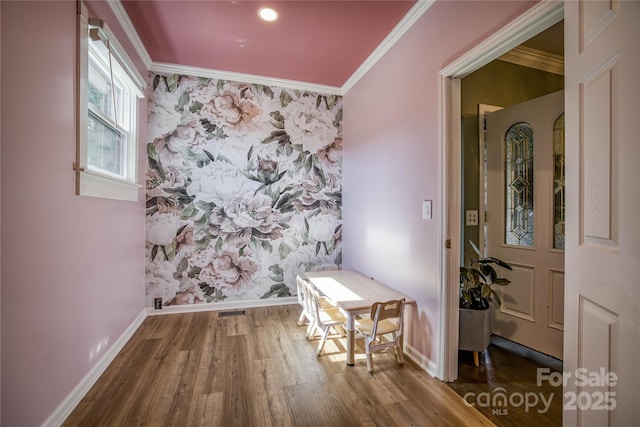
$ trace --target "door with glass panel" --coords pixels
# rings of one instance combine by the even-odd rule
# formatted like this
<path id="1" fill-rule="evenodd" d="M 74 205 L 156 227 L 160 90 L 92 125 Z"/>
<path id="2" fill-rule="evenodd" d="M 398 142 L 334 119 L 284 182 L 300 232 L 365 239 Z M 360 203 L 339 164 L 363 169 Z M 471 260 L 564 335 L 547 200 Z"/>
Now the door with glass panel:
<path id="1" fill-rule="evenodd" d="M 561 359 L 563 344 L 564 276 L 564 92 L 560 91 L 488 114 L 486 124 L 486 174 L 487 180 L 486 233 L 487 255 L 506 260 L 514 270 L 502 272 L 512 281 L 510 285 L 496 289 L 501 297 L 502 304 L 492 310 L 492 333 Z"/>

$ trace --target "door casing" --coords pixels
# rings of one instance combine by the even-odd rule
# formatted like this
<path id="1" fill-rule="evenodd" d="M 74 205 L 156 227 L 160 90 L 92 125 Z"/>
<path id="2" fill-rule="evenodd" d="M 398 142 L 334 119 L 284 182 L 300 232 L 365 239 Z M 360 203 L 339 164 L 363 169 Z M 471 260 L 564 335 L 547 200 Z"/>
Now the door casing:
<path id="1" fill-rule="evenodd" d="M 436 376 L 444 381 L 454 381 L 458 375 L 458 281 L 460 261 L 460 247 L 462 210 L 461 177 L 462 173 L 461 156 L 461 132 L 459 118 L 461 114 L 461 79 L 554 24 L 562 20 L 564 16 L 564 2 L 540 2 L 512 22 L 439 72 L 439 145 L 439 173 L 441 185 L 439 189 L 439 198 L 442 202 L 439 214 L 442 225 L 438 243 L 442 249 L 439 262 L 440 268 L 439 311 L 437 327 L 438 335 L 438 359 Z"/>

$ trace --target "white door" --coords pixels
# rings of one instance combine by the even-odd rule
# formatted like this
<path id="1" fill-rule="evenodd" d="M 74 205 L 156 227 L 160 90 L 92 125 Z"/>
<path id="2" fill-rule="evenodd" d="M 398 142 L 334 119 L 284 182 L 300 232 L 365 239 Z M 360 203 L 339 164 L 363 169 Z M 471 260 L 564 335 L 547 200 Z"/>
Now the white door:
<path id="1" fill-rule="evenodd" d="M 640 1 L 596 1 L 565 1 L 565 59 L 567 186 L 565 346 L 564 369 L 569 376 L 564 391 L 564 425 L 607 426 L 638 426 L 640 421 L 640 274 L 640 142 Z M 595 381 L 581 381 L 591 376 Z"/>
<path id="2" fill-rule="evenodd" d="M 564 280 L 564 143 L 564 92 L 560 91 L 488 114 L 486 119 L 487 169 L 487 255 L 504 260 L 512 266 L 513 271 L 501 271 L 512 282 L 509 286 L 495 288 L 501 296 L 502 304 L 498 307 L 494 305 L 492 323 L 492 333 L 561 359 L 563 342 Z"/>

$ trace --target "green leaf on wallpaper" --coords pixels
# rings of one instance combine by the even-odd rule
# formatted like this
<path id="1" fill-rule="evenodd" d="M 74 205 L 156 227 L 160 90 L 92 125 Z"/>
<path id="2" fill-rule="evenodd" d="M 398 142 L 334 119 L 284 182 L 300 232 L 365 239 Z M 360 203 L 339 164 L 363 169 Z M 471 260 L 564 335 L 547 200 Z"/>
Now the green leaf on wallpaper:
<path id="1" fill-rule="evenodd" d="M 273 251 L 273 247 L 269 241 L 267 240 L 260 240 L 262 248 L 269 253 L 272 253 Z"/>
<path id="2" fill-rule="evenodd" d="M 292 251 L 292 250 L 286 243 L 282 242 L 281 243 L 278 250 L 278 254 L 279 253 L 281 259 L 285 259 Z"/>
<path id="3" fill-rule="evenodd" d="M 317 176 L 318 176 L 323 186 L 326 186 L 326 181 L 323 170 L 321 168 L 314 166 L 313 168 L 316 175 Z"/>
<path id="4" fill-rule="evenodd" d="M 164 172 L 164 169 L 159 161 L 156 161 L 153 157 L 149 156 L 148 159 L 149 168 L 155 171 L 160 179 L 164 182 L 166 180 L 166 176 Z"/>
<path id="5" fill-rule="evenodd" d="M 206 234 L 203 238 L 196 240 L 195 251 L 201 251 L 209 247 L 211 240 L 211 236 L 207 235 Z"/>
<path id="6" fill-rule="evenodd" d="M 183 111 L 185 105 L 189 104 L 190 98 L 189 93 L 185 91 L 181 96 L 176 107 L 176 111 Z"/>
<path id="7" fill-rule="evenodd" d="M 254 175 L 247 171 L 241 171 L 241 174 L 247 178 L 254 181 L 262 183 L 263 181 L 262 179 Z"/>
<path id="8" fill-rule="evenodd" d="M 179 279 L 182 277 L 182 273 L 186 271 L 188 267 L 188 264 L 187 257 L 183 257 L 178 264 L 176 268 L 176 273 L 174 273 L 174 278 Z"/>
<path id="9" fill-rule="evenodd" d="M 195 206 L 194 204 L 190 204 L 186 206 L 185 206 L 181 212 L 180 215 L 180 219 L 184 220 L 189 219 L 196 215 L 198 211 Z"/>
<path id="10" fill-rule="evenodd" d="M 342 264 L 342 252 L 340 251 L 337 255 L 335 260 L 335 264 L 340 265 Z"/>
<path id="11" fill-rule="evenodd" d="M 321 243 L 323 243 L 318 241 L 316 244 L 316 247 L 315 252 L 316 256 L 318 256 L 321 248 Z"/>
<path id="12" fill-rule="evenodd" d="M 282 89 L 280 96 L 281 105 L 284 107 L 286 107 L 293 99 L 286 89 Z"/>
<path id="13" fill-rule="evenodd" d="M 270 266 L 269 265 L 268 270 L 272 273 L 278 275 L 278 274 L 282 275 L 284 272 L 284 270 L 278 265 L 280 264 L 274 264 Z"/>
<path id="14" fill-rule="evenodd" d="M 200 218 L 194 221 L 195 228 L 194 230 L 194 234 L 198 235 L 205 231 L 207 231 L 209 227 L 210 214 L 209 212 L 205 212 Z"/>
<path id="15" fill-rule="evenodd" d="M 313 165 L 312 158 L 312 156 L 310 156 L 306 159 L 305 166 L 305 172 L 308 173 L 310 172 Z"/>
<path id="16" fill-rule="evenodd" d="M 189 111 L 192 113 L 199 113 L 204 105 L 204 104 L 198 101 L 193 101 L 189 108 Z"/>
<path id="17" fill-rule="evenodd" d="M 261 85 L 262 89 L 264 94 L 269 96 L 272 100 L 274 96 L 274 93 L 272 89 L 269 86 Z"/>
<path id="18" fill-rule="evenodd" d="M 177 242 L 174 237 L 171 243 L 168 244 L 163 246 L 163 249 L 168 261 L 171 261 L 175 256 L 176 251 L 177 247 Z"/>
<path id="19" fill-rule="evenodd" d="M 297 144 L 293 145 L 293 148 L 301 153 L 305 152 L 304 151 L 304 148 L 302 144 Z"/>
<path id="20" fill-rule="evenodd" d="M 276 297 L 281 298 L 291 296 L 289 289 L 284 283 L 276 283 L 270 287 L 269 291 L 268 291 L 259 298 L 266 299 L 271 297 L 275 295 Z"/>
<path id="21" fill-rule="evenodd" d="M 173 74 L 165 77 L 165 81 L 167 86 L 167 91 L 171 92 L 177 89 L 180 77 L 181 76 L 177 74 Z"/>
<path id="22" fill-rule="evenodd" d="M 343 116 L 342 109 L 341 107 L 336 114 L 336 118 L 334 122 L 334 126 L 337 127 L 339 127 L 342 120 L 342 114 Z"/>
<path id="23" fill-rule="evenodd" d="M 216 240 L 216 242 L 215 249 L 217 253 L 220 253 L 221 249 L 222 251 L 223 243 L 223 239 L 219 237 Z"/>
<path id="24" fill-rule="evenodd" d="M 253 153 L 254 147 L 254 145 L 252 144 L 247 154 L 247 160 L 248 162 L 251 158 Z"/>
<path id="25" fill-rule="evenodd" d="M 335 95 L 329 95 L 329 96 L 325 98 L 327 109 L 330 110 L 334 108 L 336 104 L 337 98 L 337 96 Z"/>
<path id="26" fill-rule="evenodd" d="M 204 154 L 213 162 L 216 160 L 215 156 L 207 150 L 203 149 Z"/>
<path id="27" fill-rule="evenodd" d="M 161 76 L 157 74 L 154 77 L 152 85 L 152 91 L 155 91 L 158 85 L 159 85 L 160 79 Z"/>
<path id="28" fill-rule="evenodd" d="M 202 269 L 201 267 L 193 266 L 192 266 L 187 273 L 188 277 L 192 279 L 198 276 L 199 276 L 200 273 Z"/>
<path id="29" fill-rule="evenodd" d="M 201 211 L 208 212 L 210 213 L 217 205 L 214 202 L 196 201 L 195 204 Z"/>
<path id="30" fill-rule="evenodd" d="M 295 89 L 294 91 L 295 97 L 299 99 L 300 97 L 304 95 L 304 96 L 308 96 L 308 92 L 302 92 L 298 89 Z"/>
<path id="31" fill-rule="evenodd" d="M 290 143 L 285 145 L 285 151 L 287 156 L 290 156 L 293 152 L 293 148 L 291 144 Z"/>
<path id="32" fill-rule="evenodd" d="M 247 87 L 246 87 L 241 90 L 240 95 L 241 98 L 245 98 L 246 96 L 246 92 L 247 92 L 249 88 Z"/>
<path id="33" fill-rule="evenodd" d="M 322 95 L 318 95 L 317 97 L 316 104 L 316 109 L 319 108 L 319 107 L 322 102 L 323 95 L 322 97 Z M 326 103 L 326 98 L 325 101 Z"/>
<path id="34" fill-rule="evenodd" d="M 306 216 L 305 215 L 304 220 L 305 229 L 308 233 L 309 229 L 309 224 Z"/>
<path id="35" fill-rule="evenodd" d="M 211 133 L 215 132 L 217 128 L 217 126 L 209 121 L 209 120 L 205 118 L 201 118 L 200 121 L 204 128 L 206 132 Z"/>
<path id="36" fill-rule="evenodd" d="M 303 192 L 303 190 L 299 190 L 293 193 L 286 193 L 282 194 L 279 200 L 274 207 L 282 212 L 289 212 L 293 210 L 293 204 L 292 204 L 294 200 L 298 199 Z"/>
<path id="37" fill-rule="evenodd" d="M 151 261 L 155 261 L 154 260 L 157 254 L 158 250 L 158 245 L 153 245 L 151 252 Z"/>
<path id="38" fill-rule="evenodd" d="M 219 91 L 224 89 L 225 81 L 223 80 L 218 80 L 216 86 L 217 90 L 219 90 Z"/>
<path id="39" fill-rule="evenodd" d="M 226 163 L 228 164 L 232 164 L 231 160 L 224 156 L 225 155 L 219 154 L 218 155 L 216 158 L 217 161 L 221 161 Z"/>
<path id="40" fill-rule="evenodd" d="M 300 152 L 297 158 L 295 159 L 293 163 L 296 170 L 299 169 L 304 166 L 305 160 L 306 158 L 303 152 Z"/>

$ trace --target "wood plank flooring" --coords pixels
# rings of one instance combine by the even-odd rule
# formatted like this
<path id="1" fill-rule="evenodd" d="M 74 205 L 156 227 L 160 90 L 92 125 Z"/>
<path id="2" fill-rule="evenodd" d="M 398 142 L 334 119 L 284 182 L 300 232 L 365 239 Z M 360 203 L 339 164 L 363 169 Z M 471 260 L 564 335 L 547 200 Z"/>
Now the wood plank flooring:
<path id="1" fill-rule="evenodd" d="M 317 340 L 305 340 L 305 328 L 295 325 L 301 309 L 296 305 L 245 309 L 246 315 L 221 316 L 216 312 L 165 315 L 148 317 L 101 377 L 66 420 L 63 426 L 276 426 L 487 426 L 494 425 L 473 408 L 465 405 L 461 397 L 439 380 L 433 379 L 407 358 L 404 366 L 397 365 L 392 351 L 374 355 L 374 374 L 368 374 L 361 342 L 357 342 L 356 364 L 353 368 L 345 365 L 345 339 L 337 336 L 327 341 L 322 356 L 316 357 Z"/>
<path id="2" fill-rule="evenodd" d="M 448 385 L 461 396 L 467 395 L 468 401 L 476 403 L 478 410 L 500 427 L 540 426 L 549 427 L 562 425 L 562 401 L 563 391 L 561 385 L 551 386 L 547 380 L 537 385 L 537 369 L 544 368 L 552 372 L 562 373 L 562 361 L 527 348 L 500 337 L 492 336 L 490 347 L 480 355 L 480 366 L 476 367 L 473 361 L 472 352 L 460 351 L 459 356 L 459 378 Z M 500 400 L 492 399 L 490 404 L 482 399 L 482 394 L 494 397 L 501 390 L 511 400 L 505 404 Z M 521 403 L 519 396 L 523 396 L 525 400 Z"/>

